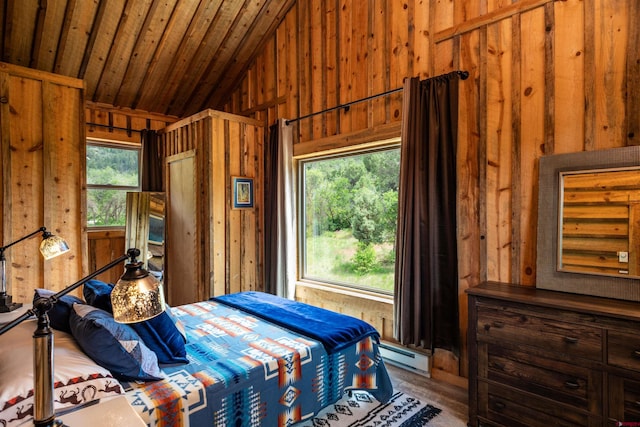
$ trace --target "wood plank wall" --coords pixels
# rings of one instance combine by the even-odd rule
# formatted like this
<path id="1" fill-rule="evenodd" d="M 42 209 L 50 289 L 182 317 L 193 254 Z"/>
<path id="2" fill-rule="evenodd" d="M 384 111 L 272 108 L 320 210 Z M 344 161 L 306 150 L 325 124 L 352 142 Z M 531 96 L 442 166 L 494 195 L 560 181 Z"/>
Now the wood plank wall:
<path id="1" fill-rule="evenodd" d="M 116 230 L 105 230 L 91 231 L 87 232 L 88 246 L 89 271 L 93 272 L 125 253 L 125 229 L 118 229 Z M 115 284 L 119 279 L 123 271 L 115 267 L 95 277 L 96 279 L 108 283 Z"/>
<path id="2" fill-rule="evenodd" d="M 178 120 L 177 117 L 161 115 L 141 110 L 135 110 L 123 108 L 114 108 L 113 106 L 91 102 L 85 102 L 86 137 L 100 140 L 120 142 L 126 142 L 139 145 L 141 140 L 140 131 L 144 129 L 155 130 L 159 130 Z"/>
<path id="3" fill-rule="evenodd" d="M 270 125 L 278 117 L 293 118 L 400 87 L 404 78 L 412 76 L 430 77 L 458 69 L 470 71 L 470 79 L 461 82 L 458 138 L 458 222 L 459 258 L 460 328 L 466 334 L 467 314 L 465 289 L 488 279 L 534 286 L 536 281 L 537 194 L 538 158 L 545 154 L 603 149 L 640 143 L 640 110 L 637 105 L 640 92 L 640 38 L 639 31 L 640 7 L 636 0 L 524 0 L 504 2 L 497 0 L 469 0 L 432 2 L 424 0 L 389 1 L 301 0 L 292 8 L 238 86 L 231 100 L 224 107 L 225 111 L 253 116 Z M 393 94 L 346 110 L 340 109 L 296 123 L 296 155 L 347 146 L 391 134 L 398 135 L 401 116 L 401 94 Z M 466 375 L 466 353 L 463 348 L 460 373 Z"/>
<path id="4" fill-rule="evenodd" d="M 16 302 L 28 303 L 32 301 L 34 289 L 43 288 L 59 291 L 87 274 L 86 218 L 83 167 L 85 154 L 83 120 L 83 82 L 79 80 L 0 62 L 0 157 L 2 168 L 0 175 L 0 191 L 2 195 L 0 206 L 2 245 L 7 245 L 45 226 L 52 233 L 64 238 L 70 247 L 70 251 L 46 262 L 39 254 L 40 237 L 34 237 L 13 246 L 5 252 L 7 263 L 7 290 Z"/>

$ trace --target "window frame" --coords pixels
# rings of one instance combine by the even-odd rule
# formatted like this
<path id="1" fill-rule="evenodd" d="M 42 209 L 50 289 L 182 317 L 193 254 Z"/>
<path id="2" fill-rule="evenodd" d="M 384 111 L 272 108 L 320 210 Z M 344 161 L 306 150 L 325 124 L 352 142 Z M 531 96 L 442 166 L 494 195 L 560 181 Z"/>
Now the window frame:
<path id="1" fill-rule="evenodd" d="M 88 204 L 89 190 L 99 189 L 97 190 L 118 190 L 130 192 L 137 192 L 141 191 L 142 181 L 142 144 L 122 141 L 91 138 L 85 138 L 86 147 L 93 146 L 118 149 L 129 150 L 138 152 L 138 186 L 133 186 L 102 184 L 88 184 L 87 174 L 86 155 L 87 149 L 85 149 L 85 167 L 86 197 L 86 201 Z M 88 231 L 115 230 L 124 230 L 127 225 L 103 225 L 95 226 L 88 224 L 88 217 L 86 226 Z"/>
<path id="2" fill-rule="evenodd" d="M 340 291 L 355 292 L 364 296 L 389 298 L 394 296 L 393 290 L 389 292 L 356 284 L 333 281 L 322 278 L 306 276 L 306 228 L 305 193 L 304 189 L 305 177 L 304 165 L 311 162 L 338 158 L 342 158 L 402 148 L 400 137 L 389 140 L 375 142 L 361 146 L 326 152 L 320 152 L 295 159 L 296 185 L 297 189 L 296 193 L 297 221 L 297 237 L 296 241 L 298 261 L 298 282 Z"/>

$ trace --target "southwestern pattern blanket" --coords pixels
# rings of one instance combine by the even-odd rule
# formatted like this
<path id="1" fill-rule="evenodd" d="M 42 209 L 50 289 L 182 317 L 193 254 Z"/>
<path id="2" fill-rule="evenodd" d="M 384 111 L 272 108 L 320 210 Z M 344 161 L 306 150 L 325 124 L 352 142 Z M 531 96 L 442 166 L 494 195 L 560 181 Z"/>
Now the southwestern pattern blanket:
<path id="1" fill-rule="evenodd" d="M 162 368 L 166 375 L 164 380 L 144 384 L 124 383 L 128 400 L 149 426 L 198 426 L 202 425 L 287 426 L 310 419 L 324 407 L 339 400 L 345 392 L 358 389 L 369 390 L 379 401 L 386 402 L 392 394 L 391 383 L 378 350 L 378 337 L 376 333 L 366 333 L 363 338 L 329 353 L 320 342 L 218 301 L 206 301 L 173 308 L 173 312 L 186 330 L 188 364 Z"/>

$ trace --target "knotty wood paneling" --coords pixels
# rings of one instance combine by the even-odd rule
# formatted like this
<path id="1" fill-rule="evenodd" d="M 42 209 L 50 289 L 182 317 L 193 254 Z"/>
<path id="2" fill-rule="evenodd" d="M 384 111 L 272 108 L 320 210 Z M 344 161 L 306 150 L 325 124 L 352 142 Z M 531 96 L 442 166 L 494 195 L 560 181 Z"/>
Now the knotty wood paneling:
<path id="1" fill-rule="evenodd" d="M 627 99 L 626 110 L 629 116 L 626 122 L 627 145 L 640 145 L 640 87 L 637 83 L 640 79 L 640 29 L 638 25 L 634 25 L 640 14 L 640 3 L 631 1 L 628 7 L 629 30 L 627 54 L 626 67 L 626 86 L 627 90 L 626 99 Z"/>
<path id="2" fill-rule="evenodd" d="M 65 14 L 65 17 L 60 36 L 60 41 L 57 47 L 57 52 L 53 72 L 57 74 L 72 76 L 76 76 L 84 58 L 84 49 L 88 45 L 92 29 L 93 18 L 98 10 L 98 3 L 94 2 L 84 2 L 77 4 L 73 14 Z M 57 11 L 59 11 L 62 2 L 58 2 Z M 41 33 L 40 35 L 46 37 L 49 35 Z"/>
<path id="3" fill-rule="evenodd" d="M 460 328 L 466 334 L 467 312 L 463 289 L 489 279 L 534 286 L 536 282 L 536 262 L 538 158 L 546 154 L 610 148 L 637 143 L 640 116 L 637 112 L 639 39 L 636 23 L 640 9 L 633 0 L 566 0 L 523 0 L 508 2 L 493 0 L 472 0 L 433 2 L 418 0 L 395 2 L 380 0 L 367 2 L 354 12 L 352 1 L 327 0 L 297 3 L 289 12 L 273 36 L 276 48 L 262 53 L 260 68 L 273 68 L 276 81 L 283 82 L 276 97 L 246 106 L 237 94 L 224 110 L 273 120 L 259 111 L 271 111 L 275 103 L 278 116 L 290 118 L 400 87 L 404 78 L 413 76 L 430 77 L 460 68 L 470 72 L 470 78 L 460 83 L 460 102 L 458 136 L 458 230 L 461 253 L 459 258 Z M 295 124 L 295 153 L 306 155 L 376 140 L 380 128 L 400 133 L 401 107 L 401 93 L 352 108 L 328 113 Z M 244 85 L 246 99 L 257 99 L 251 92 L 258 93 L 269 84 L 253 79 L 251 85 Z M 463 375 L 467 361 L 463 353 L 460 364 Z"/>
<path id="4" fill-rule="evenodd" d="M 637 28 L 637 21 L 632 21 L 625 11 L 638 13 L 637 9 L 631 11 L 631 3 L 638 3 L 633 0 L 600 0 L 594 2 L 595 28 L 595 46 L 588 46 L 595 57 L 595 71 L 593 75 L 585 75 L 585 79 L 592 78 L 596 81 L 594 99 L 595 104 L 594 149 L 604 149 L 627 145 L 629 140 L 625 132 L 625 122 L 633 117 L 633 112 L 625 108 L 625 103 L 630 102 L 626 92 L 628 88 L 638 87 L 638 80 L 627 80 L 626 76 L 628 55 L 627 48 L 637 53 L 639 47 L 629 44 L 629 37 L 630 25 Z M 636 139 L 640 138 L 637 134 Z"/>
<path id="5" fill-rule="evenodd" d="M 2 170 L 2 202 L 0 206 L 2 217 L 2 244 L 6 245 L 44 226 L 51 232 L 65 238 L 71 250 L 61 256 L 45 261 L 39 254 L 40 237 L 35 237 L 11 247 L 6 253 L 8 290 L 16 302 L 31 302 L 35 288 L 45 288 L 57 291 L 78 280 L 88 272 L 87 257 L 84 164 L 85 153 L 83 119 L 83 85 L 81 81 L 0 62 L 0 130 Z"/>
<path id="6" fill-rule="evenodd" d="M 51 1 L 25 0 L 5 2 L 0 7 L 3 19 L 0 23 L 0 61 L 84 80 L 86 98 L 91 101 L 127 108 L 185 117 L 207 108 L 218 108 L 237 87 L 237 77 L 245 72 L 248 63 L 257 57 L 265 39 L 274 32 L 295 0 L 232 1 L 126 0 L 94 1 L 61 0 Z M 260 78 L 269 79 L 274 67 L 268 67 Z M 267 90 L 265 97 L 273 97 Z"/>
<path id="7" fill-rule="evenodd" d="M 582 77 L 585 70 L 585 43 L 584 8 L 581 1 L 573 1 L 562 2 L 555 7 L 555 19 L 554 32 L 555 36 L 553 65 L 554 63 L 555 109 L 564 113 L 555 115 L 553 125 L 555 153 L 582 151 L 584 142 L 585 116 L 584 109 L 575 107 L 584 104 L 585 83 Z"/>
<path id="8" fill-rule="evenodd" d="M 114 260 L 116 258 L 124 254 L 128 248 L 125 248 L 125 230 L 101 230 L 87 233 L 88 237 L 88 245 L 89 271 L 93 272 Z M 122 275 L 123 270 L 115 267 L 97 276 L 96 279 L 108 283 L 116 283 Z"/>
<path id="9" fill-rule="evenodd" d="M 513 231 L 511 218 L 513 191 L 512 184 L 512 159 L 514 132 L 512 126 L 513 119 L 512 68 L 513 20 L 506 19 L 487 26 L 486 65 L 482 70 L 482 80 L 486 81 L 486 108 L 482 119 L 486 120 L 487 132 L 482 134 L 486 139 L 486 187 L 485 191 L 486 243 L 487 275 L 505 281 L 511 277 L 512 265 L 511 260 Z M 493 71 L 489 78 L 489 69 Z"/>
<path id="10" fill-rule="evenodd" d="M 530 286 L 535 284 L 535 273 L 537 228 L 537 159 L 544 153 L 545 135 L 545 114 L 547 101 L 553 101 L 545 97 L 545 69 L 550 64 L 545 63 L 545 27 L 545 11 L 542 6 L 525 12 L 520 15 L 519 39 L 521 56 L 520 62 L 513 65 L 520 67 L 520 81 L 516 83 L 521 94 L 519 109 L 522 126 L 522 133 L 519 141 L 514 142 L 520 145 L 519 173 L 520 191 L 518 204 L 523 207 L 515 220 L 521 224 L 519 240 L 520 263 L 516 274 L 517 282 Z"/>
<path id="11" fill-rule="evenodd" d="M 485 153 L 480 149 L 486 146 L 486 138 L 477 129 L 481 120 L 481 114 L 479 92 L 487 93 L 482 83 L 477 77 L 481 62 L 480 42 L 487 38 L 481 30 L 463 34 L 459 39 L 444 41 L 446 51 L 457 53 L 455 65 L 470 72 L 469 84 L 462 84 L 460 88 L 459 109 L 475 113 L 460 116 L 459 123 L 457 158 L 458 182 L 458 256 L 459 260 L 458 275 L 459 306 L 461 335 L 461 362 L 458 370 L 450 373 L 459 374 L 466 366 L 466 343 L 465 336 L 467 312 L 464 289 L 477 285 L 477 280 L 486 272 L 486 252 L 485 248 L 486 230 L 481 226 L 486 224 L 485 188 L 479 184 L 486 174 L 485 164 L 486 160 Z M 447 351 L 448 357 L 443 357 L 443 361 L 434 360 L 434 368 L 455 366 L 450 359 L 456 359 Z M 444 67 L 447 56 L 443 56 L 436 63 L 442 62 Z"/>

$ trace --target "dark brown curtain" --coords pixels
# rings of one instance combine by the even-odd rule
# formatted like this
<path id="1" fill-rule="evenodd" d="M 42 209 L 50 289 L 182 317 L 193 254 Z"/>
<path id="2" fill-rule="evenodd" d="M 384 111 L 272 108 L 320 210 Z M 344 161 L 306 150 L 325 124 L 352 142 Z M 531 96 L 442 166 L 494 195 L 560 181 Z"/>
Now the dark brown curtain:
<path id="1" fill-rule="evenodd" d="M 395 313 L 394 330 L 395 338 L 405 345 L 412 345 L 431 350 L 436 347 L 459 353 L 456 222 L 456 147 L 457 141 L 458 73 L 450 74 L 421 81 L 417 78 L 406 79 L 404 85 L 398 223 L 396 243 L 396 268 L 394 309 Z"/>
<path id="2" fill-rule="evenodd" d="M 285 119 L 278 119 L 277 123 L 270 128 L 265 146 L 264 155 L 265 159 L 264 168 L 265 177 L 264 181 L 265 225 L 264 233 L 265 237 L 265 290 L 270 293 L 287 298 L 293 299 L 295 290 L 296 270 L 295 193 L 292 158 L 293 154 L 293 138 L 292 127 L 287 125 Z"/>
<path id="3" fill-rule="evenodd" d="M 277 295 L 277 248 L 278 244 L 277 239 L 277 202 L 276 197 L 277 191 L 278 155 L 278 123 L 270 126 L 265 145 L 264 156 L 264 207 L 265 217 L 264 221 L 265 251 L 264 255 L 265 283 L 265 292 Z"/>
<path id="4" fill-rule="evenodd" d="M 160 145 L 160 139 L 156 132 L 152 130 L 145 129 L 141 131 L 142 158 L 142 175 L 141 183 L 142 191 L 155 191 L 160 192 L 164 191 L 163 186 L 163 176 L 164 160 L 162 156 L 162 151 Z"/>

